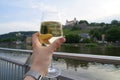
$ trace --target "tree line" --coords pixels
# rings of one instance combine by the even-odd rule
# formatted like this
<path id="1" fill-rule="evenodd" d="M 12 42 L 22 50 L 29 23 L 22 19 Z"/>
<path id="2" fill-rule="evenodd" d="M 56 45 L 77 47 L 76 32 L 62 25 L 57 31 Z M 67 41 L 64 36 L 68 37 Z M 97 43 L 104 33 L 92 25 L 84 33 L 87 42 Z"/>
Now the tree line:
<path id="1" fill-rule="evenodd" d="M 116 20 L 112 20 L 111 23 L 103 23 L 105 22 L 99 23 L 94 23 L 96 22 L 92 23 L 88 23 L 86 20 L 83 20 L 79 21 L 79 24 L 85 23 L 90 27 L 94 27 L 94 29 L 92 29 L 88 32 L 90 36 L 90 39 L 85 39 L 81 42 L 89 43 L 87 42 L 95 42 L 95 39 L 100 41 L 101 39 L 102 41 L 102 37 L 103 33 L 105 36 L 105 40 L 109 42 L 120 42 L 120 21 Z M 81 35 L 80 37 L 78 32 L 76 35 L 75 33 L 71 34 L 67 34 L 67 36 L 65 33 L 66 39 L 67 41 L 65 42 L 70 43 L 76 43 L 80 42 Z M 75 28 L 78 26 L 74 25 L 74 27 L 72 27 L 71 31 L 75 30 L 79 30 L 77 29 L 81 30 L 79 28 Z"/>
<path id="2" fill-rule="evenodd" d="M 105 24 L 100 24 L 101 26 L 101 28 L 91 30 L 89 33 L 90 34 L 92 39 L 95 37 L 99 40 L 101 40 L 102 37 L 101 36 L 103 33 L 105 36 L 105 40 L 109 42 L 112 42 L 110 41 L 114 42 L 118 41 L 119 43 L 120 39 L 120 21 L 116 20 L 112 20 L 110 24 L 106 23 L 108 24 L 103 23 Z"/>
<path id="3" fill-rule="evenodd" d="M 26 38 L 26 37 L 31 36 L 32 36 L 33 32 L 34 33 L 38 31 L 20 31 L 16 32 L 11 32 L 6 34 L 0 35 L 0 42 L 13 42 L 18 40 L 24 42 L 25 42 Z"/>

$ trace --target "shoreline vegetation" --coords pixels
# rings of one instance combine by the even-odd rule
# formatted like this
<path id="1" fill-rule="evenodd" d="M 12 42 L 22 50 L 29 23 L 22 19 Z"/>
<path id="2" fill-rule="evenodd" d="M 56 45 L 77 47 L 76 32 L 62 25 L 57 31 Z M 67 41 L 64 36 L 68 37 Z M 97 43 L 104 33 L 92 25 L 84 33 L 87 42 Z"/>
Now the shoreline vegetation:
<path id="1" fill-rule="evenodd" d="M 61 47 L 56 51 L 59 52 L 64 52 L 68 53 L 66 52 L 71 53 L 82 54 L 86 54 L 101 55 L 116 56 L 120 56 L 119 50 L 120 52 L 120 46 L 108 45 L 104 44 L 92 43 L 65 43 L 61 45 Z M 31 50 L 32 49 L 32 45 L 30 44 L 23 43 L 19 44 L 14 44 L 16 43 L 12 44 L 14 43 L 2 43 L 1 42 L 0 47 L 9 48 L 24 49 Z"/>
<path id="2" fill-rule="evenodd" d="M 78 47 L 82 46 L 88 48 L 100 47 L 109 48 L 120 47 L 120 45 L 118 45 L 114 43 L 115 44 L 110 43 L 108 44 L 104 44 L 92 43 L 65 43 L 61 45 L 67 46 L 71 46 Z"/>

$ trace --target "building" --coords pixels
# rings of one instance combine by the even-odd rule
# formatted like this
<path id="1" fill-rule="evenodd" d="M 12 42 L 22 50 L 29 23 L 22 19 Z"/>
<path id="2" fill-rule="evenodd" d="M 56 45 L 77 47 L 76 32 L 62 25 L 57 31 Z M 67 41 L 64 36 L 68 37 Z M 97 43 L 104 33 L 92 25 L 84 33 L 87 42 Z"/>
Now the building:
<path id="1" fill-rule="evenodd" d="M 72 26 L 76 24 L 78 24 L 78 20 L 75 18 L 73 18 L 75 19 L 70 21 L 66 20 L 66 24 L 64 25 L 68 25 L 67 26 L 69 25 Z"/>
<path id="2" fill-rule="evenodd" d="M 18 40 L 14 43 L 19 44 L 21 44 L 23 42 Z"/>
<path id="3" fill-rule="evenodd" d="M 89 39 L 90 37 L 88 33 L 83 33 L 79 35 L 82 36 L 80 37 L 84 39 L 87 38 Z"/>
<path id="4" fill-rule="evenodd" d="M 82 33 L 81 35 L 80 33 L 81 39 L 80 41 L 83 41 L 85 39 L 90 39 L 90 37 L 88 33 Z"/>
<path id="5" fill-rule="evenodd" d="M 26 39 L 26 43 L 29 44 L 33 43 L 32 42 L 32 37 L 27 37 Z"/>
<path id="6" fill-rule="evenodd" d="M 76 26 L 82 30 L 89 30 L 90 28 L 86 22 L 80 23 L 79 22 L 76 18 L 73 18 L 75 19 L 70 21 L 66 20 L 66 25 L 65 23 L 64 28 L 71 28 L 75 26 Z"/>

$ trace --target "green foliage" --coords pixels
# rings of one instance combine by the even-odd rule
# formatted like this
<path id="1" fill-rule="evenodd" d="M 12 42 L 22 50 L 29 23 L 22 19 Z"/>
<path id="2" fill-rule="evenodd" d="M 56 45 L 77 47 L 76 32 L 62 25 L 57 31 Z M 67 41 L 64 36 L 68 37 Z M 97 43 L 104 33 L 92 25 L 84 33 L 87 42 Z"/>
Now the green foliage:
<path id="1" fill-rule="evenodd" d="M 82 43 L 90 43 L 92 41 L 90 39 L 86 38 L 84 39 L 83 39 Z"/>
<path id="2" fill-rule="evenodd" d="M 105 23 L 103 22 L 101 23 L 100 24 L 101 27 L 105 26 Z"/>
<path id="3" fill-rule="evenodd" d="M 12 42 L 17 40 L 17 38 L 2 38 L 4 39 L 0 39 L 0 42 Z"/>
<path id="4" fill-rule="evenodd" d="M 94 27 L 100 26 L 100 23 L 93 22 L 88 25 Z"/>
<path id="5" fill-rule="evenodd" d="M 24 32 L 26 31 L 21 31 L 19 32 L 11 32 L 6 34 L 0 35 L 0 42 L 11 42 L 19 40 L 21 41 L 25 41 L 27 36 L 33 36 L 31 35 L 37 31 L 30 31 Z"/>
<path id="6" fill-rule="evenodd" d="M 64 37 L 66 37 L 66 43 L 79 43 L 80 39 L 80 36 L 77 34 L 68 34 Z"/>
<path id="7" fill-rule="evenodd" d="M 88 43 L 84 45 L 86 46 L 84 47 L 97 47 L 99 45 L 95 43 Z"/>
<path id="8" fill-rule="evenodd" d="M 104 34 L 105 34 L 105 40 L 110 41 L 114 41 L 112 42 L 119 41 L 120 41 L 120 26 L 114 26 L 116 25 L 112 26 L 114 25 L 110 25 L 102 28 L 96 29 L 94 29 L 89 32 L 91 36 L 92 41 L 93 40 L 95 36 L 98 40 L 101 40 L 101 35 Z M 115 21 L 111 22 L 111 24 L 116 24 L 117 22 L 118 21 Z"/>
<path id="9" fill-rule="evenodd" d="M 111 23 L 111 25 L 118 26 L 120 24 L 118 20 L 112 20 Z"/>
<path id="10" fill-rule="evenodd" d="M 101 37 L 101 32 L 97 29 L 92 30 L 90 32 L 91 38 L 97 38 L 99 41 Z"/>
<path id="11" fill-rule="evenodd" d="M 71 28 L 63 28 L 63 33 L 64 35 L 71 34 L 78 34 L 85 33 L 89 33 L 89 30 L 82 30 L 79 28 L 69 29 Z"/>
<path id="12" fill-rule="evenodd" d="M 120 41 L 120 28 L 111 28 L 107 30 L 106 33 L 106 37 L 107 41 L 111 41 L 115 42 L 116 41 Z"/>
<path id="13" fill-rule="evenodd" d="M 71 29 L 71 31 L 80 30 L 81 30 L 80 26 L 77 24 L 75 24 Z"/>
<path id="14" fill-rule="evenodd" d="M 80 34 L 81 30 L 79 29 L 75 29 L 77 30 L 73 29 L 75 30 L 69 29 L 63 29 L 63 33 L 64 35 L 71 34 Z"/>
<path id="15" fill-rule="evenodd" d="M 79 24 L 86 23 L 88 26 L 89 24 L 87 20 L 81 20 L 80 19 Z"/>

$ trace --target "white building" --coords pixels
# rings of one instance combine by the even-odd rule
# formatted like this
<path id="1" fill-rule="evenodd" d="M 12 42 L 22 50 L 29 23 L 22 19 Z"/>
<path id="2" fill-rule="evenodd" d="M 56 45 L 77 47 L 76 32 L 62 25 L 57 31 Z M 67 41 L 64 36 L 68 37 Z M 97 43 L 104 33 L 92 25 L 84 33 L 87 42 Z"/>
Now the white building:
<path id="1" fill-rule="evenodd" d="M 78 20 L 75 18 L 73 18 L 75 19 L 70 21 L 66 20 L 66 24 L 64 25 L 71 25 L 78 24 Z"/>

